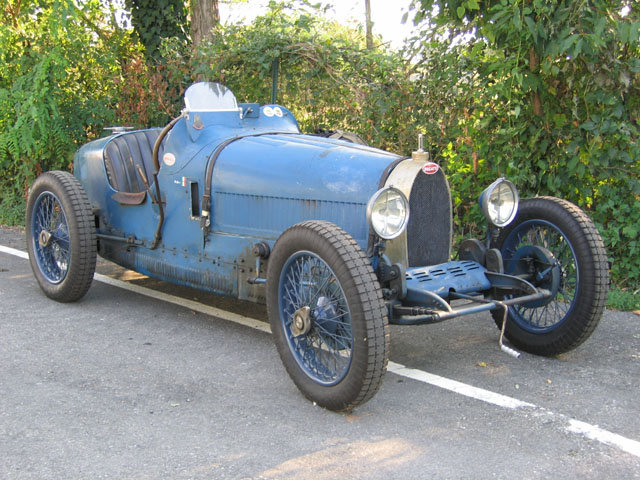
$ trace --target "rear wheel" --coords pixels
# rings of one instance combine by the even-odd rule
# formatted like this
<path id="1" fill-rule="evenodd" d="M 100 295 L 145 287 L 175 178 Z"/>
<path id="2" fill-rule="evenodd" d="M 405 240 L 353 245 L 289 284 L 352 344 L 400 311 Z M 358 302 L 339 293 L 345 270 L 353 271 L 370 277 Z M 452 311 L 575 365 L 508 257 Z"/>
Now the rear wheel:
<path id="1" fill-rule="evenodd" d="M 284 232 L 277 242 L 270 257 L 267 278 L 267 304 L 270 322 L 278 352 L 288 373 L 305 396 L 323 407 L 333 410 L 349 410 L 369 400 L 377 391 L 382 381 L 388 361 L 389 337 L 386 311 L 378 282 L 367 258 L 352 237 L 335 225 L 328 222 L 308 221 L 294 226 Z"/>
<path id="2" fill-rule="evenodd" d="M 26 239 L 30 262 L 35 277 L 45 294 L 52 299 L 62 302 L 76 301 L 85 295 L 92 281 L 96 263 L 96 238 L 89 201 L 81 185 L 75 177 L 67 172 L 52 171 L 43 174 L 36 179 L 30 191 L 26 214 Z"/>
<path id="3" fill-rule="evenodd" d="M 529 352 L 542 355 L 554 355 L 576 348 L 588 338 L 597 326 L 604 310 L 608 289 L 608 260 L 602 239 L 589 217 L 576 206 L 567 201 L 550 197 L 540 197 L 522 201 L 516 218 L 512 224 L 502 230 L 497 240 L 497 246 L 502 252 L 506 274 L 525 276 L 534 286 L 552 291 L 552 298 L 509 307 L 509 317 L 504 334 L 516 347 Z M 498 326 L 502 326 L 502 312 L 493 311 Z"/>

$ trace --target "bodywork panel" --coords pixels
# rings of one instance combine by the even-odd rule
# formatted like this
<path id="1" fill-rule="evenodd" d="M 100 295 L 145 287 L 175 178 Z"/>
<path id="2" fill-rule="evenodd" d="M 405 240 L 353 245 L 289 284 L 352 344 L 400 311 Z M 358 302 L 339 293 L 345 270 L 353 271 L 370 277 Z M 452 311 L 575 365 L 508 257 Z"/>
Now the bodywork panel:
<path id="1" fill-rule="evenodd" d="M 139 205 L 123 204 L 119 194 L 110 183 L 105 166 L 105 151 L 114 139 L 132 133 L 122 133 L 89 143 L 79 150 L 74 159 L 76 175 L 84 186 L 98 220 L 99 254 L 124 266 L 154 277 L 241 298 L 263 301 L 264 286 L 247 284 L 246 280 L 255 274 L 255 259 L 251 252 L 257 241 L 266 241 L 271 247 L 284 230 L 301 221 L 312 219 L 329 221 L 339 225 L 354 237 L 362 248 L 366 250 L 369 230 L 366 220 L 366 205 L 386 168 L 401 157 L 380 150 L 343 141 L 300 134 L 294 118 L 285 108 L 279 106 L 282 117 L 264 115 L 264 106 L 258 115 L 242 117 L 234 111 L 191 113 L 178 121 L 165 140 L 157 179 L 161 191 L 165 218 L 159 248 L 149 250 L 159 218 L 158 206 L 148 193 Z M 236 139 L 222 150 L 215 162 L 211 186 L 211 224 L 204 230 L 201 225 L 201 213 L 206 167 L 218 145 L 232 138 Z M 153 172 L 147 172 L 148 183 L 153 184 Z"/>

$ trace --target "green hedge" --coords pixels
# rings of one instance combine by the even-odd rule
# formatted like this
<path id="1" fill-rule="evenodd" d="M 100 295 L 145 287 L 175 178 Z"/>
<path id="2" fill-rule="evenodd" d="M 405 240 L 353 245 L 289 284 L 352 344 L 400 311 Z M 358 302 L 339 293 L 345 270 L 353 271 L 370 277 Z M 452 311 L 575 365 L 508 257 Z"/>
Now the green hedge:
<path id="1" fill-rule="evenodd" d="M 640 181 L 639 111 L 640 83 L 637 6 L 625 18 L 612 9 L 615 2 L 597 1 L 599 8 L 576 13 L 575 2 L 501 0 L 488 2 L 483 11 L 473 1 L 447 2 L 440 18 L 407 44 L 403 52 L 387 51 L 378 39 L 378 47 L 367 51 L 363 33 L 324 20 L 311 8 L 294 10 L 273 2 L 270 11 L 249 25 L 220 26 L 213 41 L 195 52 L 185 39 L 165 39 L 154 59 L 147 59 L 135 36 L 112 23 L 97 1 L 87 2 L 79 11 L 71 1 L 56 2 L 32 16 L 25 6 L 14 24 L 10 18 L 1 24 L 0 45 L 0 224 L 21 222 L 25 188 L 41 170 L 70 167 L 73 151 L 82 143 L 100 135 L 102 127 L 116 123 L 137 126 L 161 125 L 181 111 L 183 89 L 196 80 L 216 80 L 229 86 L 241 101 L 269 102 L 271 90 L 271 71 L 274 59 L 279 59 L 279 102 L 292 110 L 305 132 L 323 128 L 356 131 L 372 145 L 408 155 L 416 146 L 418 132 L 424 133 L 434 159 L 443 164 L 453 188 L 456 235 L 481 234 L 484 223 L 476 203 L 479 192 L 499 175 L 514 180 L 523 196 L 554 195 L 572 200 L 586 210 L 600 227 L 612 261 L 613 278 L 619 286 L 636 290 L 640 282 Z M 421 1 L 416 11 L 420 18 L 435 2 Z M 451 31 L 471 28 L 475 33 L 453 39 Z"/>

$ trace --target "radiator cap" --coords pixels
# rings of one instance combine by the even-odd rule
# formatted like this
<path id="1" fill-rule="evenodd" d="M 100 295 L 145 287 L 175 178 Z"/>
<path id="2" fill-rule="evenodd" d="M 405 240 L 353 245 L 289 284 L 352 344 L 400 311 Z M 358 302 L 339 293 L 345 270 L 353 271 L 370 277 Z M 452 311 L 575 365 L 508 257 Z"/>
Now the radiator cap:
<path id="1" fill-rule="evenodd" d="M 418 134 L 418 150 L 412 152 L 412 160 L 423 163 L 427 162 L 429 159 L 429 153 L 423 149 L 423 134 Z"/>

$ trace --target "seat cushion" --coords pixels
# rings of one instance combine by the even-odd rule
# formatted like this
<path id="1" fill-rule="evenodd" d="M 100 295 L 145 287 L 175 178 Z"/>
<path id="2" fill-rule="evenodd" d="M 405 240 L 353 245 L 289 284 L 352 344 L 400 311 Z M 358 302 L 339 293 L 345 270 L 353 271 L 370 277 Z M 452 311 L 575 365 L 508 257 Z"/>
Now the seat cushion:
<path id="1" fill-rule="evenodd" d="M 161 128 L 130 132 L 114 137 L 106 146 L 104 152 L 104 160 L 108 178 L 111 185 L 115 190 L 124 192 L 135 193 L 142 192 L 146 190 L 143 182 L 137 170 L 137 166 L 140 166 L 150 184 L 153 183 L 154 166 L 152 158 L 153 148 L 161 130 Z M 159 159 L 163 154 L 163 144 L 159 151 Z"/>

